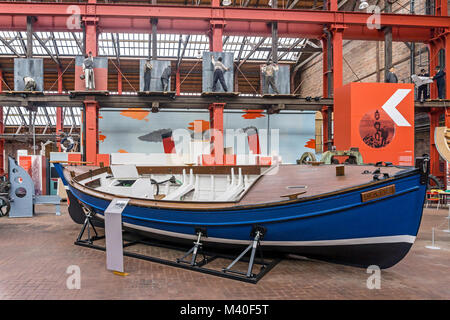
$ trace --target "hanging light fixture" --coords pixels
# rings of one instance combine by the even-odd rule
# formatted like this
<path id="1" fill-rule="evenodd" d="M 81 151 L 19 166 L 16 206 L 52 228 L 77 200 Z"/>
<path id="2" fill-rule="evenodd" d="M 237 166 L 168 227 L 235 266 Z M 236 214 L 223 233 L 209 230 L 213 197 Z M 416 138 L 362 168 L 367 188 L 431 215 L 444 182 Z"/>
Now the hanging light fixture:
<path id="1" fill-rule="evenodd" d="M 359 9 L 362 10 L 363 10 L 369 7 L 369 5 L 367 1 L 368 0 L 360 0 L 360 2 Z"/>
<path id="2" fill-rule="evenodd" d="M 223 0 L 222 3 L 223 6 L 227 6 L 231 5 L 231 0 Z"/>

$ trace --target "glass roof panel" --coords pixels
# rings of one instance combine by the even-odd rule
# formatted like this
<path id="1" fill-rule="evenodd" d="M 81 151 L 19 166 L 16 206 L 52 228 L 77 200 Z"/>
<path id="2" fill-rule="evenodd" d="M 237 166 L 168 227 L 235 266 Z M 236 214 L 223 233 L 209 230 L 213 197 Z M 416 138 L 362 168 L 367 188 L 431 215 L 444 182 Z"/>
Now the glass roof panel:
<path id="1" fill-rule="evenodd" d="M 149 34 L 135 33 L 99 33 L 99 56 L 115 57 L 118 49 L 121 57 L 148 57 L 151 47 Z M 36 32 L 35 36 L 39 37 L 46 49 L 39 42 L 37 38 L 33 37 L 33 52 L 38 56 L 48 56 L 47 49 L 52 55 L 67 56 L 81 55 L 80 49 L 75 38 L 82 43 L 82 32 Z M 209 38 L 205 35 L 181 35 L 182 42 L 180 47 L 180 35 L 174 34 L 157 34 L 158 46 L 158 56 L 162 58 L 177 58 L 179 52 L 181 53 L 187 38 L 189 38 L 184 54 L 184 58 L 196 58 L 204 52 L 209 50 Z M 224 51 L 233 52 L 236 59 L 242 49 L 241 59 L 245 59 L 252 50 L 257 49 L 246 60 L 265 60 L 270 53 L 271 43 L 271 38 L 267 37 L 261 45 L 257 47 L 262 37 L 228 36 L 224 46 Z M 0 31 L 0 37 L 20 55 L 25 55 L 25 50 L 27 39 L 26 32 L 20 32 Z M 279 38 L 280 55 L 290 48 L 298 39 L 292 38 Z M 16 55 L 4 43 L 0 41 L 0 55 Z M 295 61 L 295 52 L 289 52 L 283 56 L 282 61 Z"/>

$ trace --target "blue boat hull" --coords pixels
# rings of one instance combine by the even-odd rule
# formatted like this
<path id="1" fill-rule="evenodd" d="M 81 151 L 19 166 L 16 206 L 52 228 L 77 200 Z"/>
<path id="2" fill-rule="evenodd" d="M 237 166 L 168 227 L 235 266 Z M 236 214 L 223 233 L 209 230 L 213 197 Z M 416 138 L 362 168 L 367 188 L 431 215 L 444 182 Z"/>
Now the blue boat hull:
<path id="1" fill-rule="evenodd" d="M 206 229 L 208 237 L 204 239 L 205 246 L 237 247 L 247 245 L 251 239 L 250 234 L 254 226 L 263 226 L 267 230 L 261 243 L 264 250 L 274 250 L 280 252 L 295 253 L 308 257 L 361 267 L 376 265 L 382 268 L 388 268 L 399 262 L 408 252 L 414 242 L 420 225 L 427 186 L 422 182 L 419 170 L 412 170 L 392 179 L 347 190 L 331 195 L 282 204 L 275 203 L 256 207 L 235 207 L 228 209 L 196 211 L 192 210 L 166 209 L 128 205 L 123 212 L 124 227 L 167 240 L 192 243 L 195 236 L 195 229 L 201 227 Z M 70 192 L 81 202 L 91 207 L 102 217 L 110 201 L 89 195 L 69 184 Z M 395 185 L 395 193 L 362 203 L 361 193 L 385 187 Z"/>

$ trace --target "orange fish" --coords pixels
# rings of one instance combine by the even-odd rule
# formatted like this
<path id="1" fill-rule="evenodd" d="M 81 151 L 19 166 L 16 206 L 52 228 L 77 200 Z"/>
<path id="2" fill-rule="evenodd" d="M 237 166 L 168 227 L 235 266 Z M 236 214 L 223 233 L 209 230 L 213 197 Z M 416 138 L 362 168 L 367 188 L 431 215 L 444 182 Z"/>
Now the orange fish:
<path id="1" fill-rule="evenodd" d="M 309 139 L 305 145 L 306 149 L 307 148 L 315 149 L 316 147 L 316 143 L 315 139 Z"/>
<path id="2" fill-rule="evenodd" d="M 106 136 L 102 134 L 99 134 L 98 139 L 99 141 L 104 142 L 104 139 L 105 141 Z"/>
<path id="3" fill-rule="evenodd" d="M 209 129 L 210 127 L 209 121 L 201 120 L 194 120 L 194 122 L 189 123 L 189 125 L 188 129 L 193 131 L 196 132 L 203 132 Z"/>
<path id="4" fill-rule="evenodd" d="M 244 110 L 245 113 L 242 116 L 243 118 L 248 119 L 254 119 L 266 116 L 263 113 L 264 110 Z"/>
<path id="5" fill-rule="evenodd" d="M 123 149 L 119 149 L 118 152 L 121 153 L 129 153 L 127 151 Z"/>
<path id="6" fill-rule="evenodd" d="M 144 119 L 149 115 L 150 111 L 145 110 L 138 108 L 128 108 L 124 110 L 120 113 L 120 114 L 127 117 L 138 120 L 144 120 L 148 121 L 148 119 Z"/>

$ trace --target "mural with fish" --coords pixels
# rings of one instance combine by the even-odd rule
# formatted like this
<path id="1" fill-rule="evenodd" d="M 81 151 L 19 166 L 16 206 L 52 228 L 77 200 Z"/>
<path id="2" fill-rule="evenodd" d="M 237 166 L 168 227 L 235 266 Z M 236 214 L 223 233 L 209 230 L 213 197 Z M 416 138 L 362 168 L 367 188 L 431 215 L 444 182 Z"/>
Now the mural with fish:
<path id="1" fill-rule="evenodd" d="M 183 129 L 191 139 L 209 141 L 209 113 L 205 110 L 162 110 L 157 113 L 152 113 L 148 110 L 136 108 L 130 108 L 122 110 L 101 108 L 99 119 L 99 128 L 101 136 L 99 140 L 99 153 L 182 153 L 182 144 L 178 138 Z M 310 141 L 315 138 L 314 120 L 315 116 L 314 112 L 284 112 L 269 115 L 263 110 L 252 111 L 244 110 L 240 111 L 232 110 L 224 110 L 224 148 L 232 148 L 234 153 L 253 153 L 270 154 L 274 152 L 280 155 L 284 163 L 294 163 L 304 151 L 313 152 L 313 146 Z M 243 144 L 239 142 L 238 135 L 243 135 Z"/>

